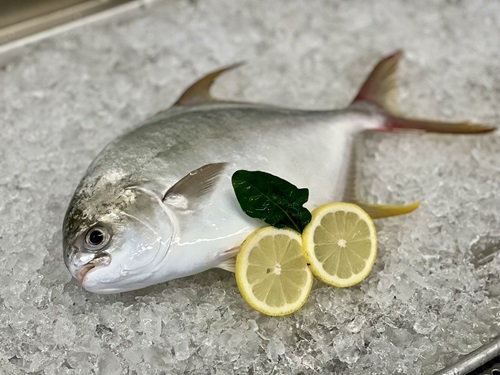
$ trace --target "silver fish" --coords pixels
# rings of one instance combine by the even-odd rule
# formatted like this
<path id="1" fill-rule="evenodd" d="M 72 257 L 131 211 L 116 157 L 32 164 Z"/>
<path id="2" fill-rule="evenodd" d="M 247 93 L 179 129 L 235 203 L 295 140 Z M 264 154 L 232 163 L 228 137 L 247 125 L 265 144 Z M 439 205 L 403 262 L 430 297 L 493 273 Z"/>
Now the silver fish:
<path id="1" fill-rule="evenodd" d="M 217 100 L 210 96 L 209 90 L 216 77 L 235 66 L 213 72 L 192 85 L 171 108 L 158 114 L 139 127 L 111 142 L 92 163 L 78 186 L 70 203 L 63 224 L 63 257 L 68 269 L 87 291 L 106 294 L 129 291 L 201 272 L 216 267 L 233 271 L 238 248 L 248 234 L 263 224 L 248 217 L 241 210 L 232 189 L 231 176 L 238 169 L 261 170 L 274 174 L 310 191 L 309 208 L 332 201 L 344 200 L 359 204 L 374 218 L 408 213 L 418 207 L 418 202 L 405 206 L 389 206 L 373 205 L 361 201 L 356 195 L 353 144 L 356 134 L 369 129 L 387 130 L 408 128 L 447 133 L 485 133 L 496 128 L 467 122 L 452 123 L 406 118 L 396 114 L 392 97 L 396 87 L 395 73 L 402 52 L 397 52 L 379 61 L 351 105 L 342 110 L 320 111 L 307 111 Z"/>

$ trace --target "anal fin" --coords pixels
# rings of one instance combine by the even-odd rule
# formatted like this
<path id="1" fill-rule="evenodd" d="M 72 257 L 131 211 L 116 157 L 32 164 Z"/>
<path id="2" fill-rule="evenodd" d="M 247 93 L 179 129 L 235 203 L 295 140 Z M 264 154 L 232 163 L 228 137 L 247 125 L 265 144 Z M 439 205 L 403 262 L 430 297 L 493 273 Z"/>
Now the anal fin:
<path id="1" fill-rule="evenodd" d="M 359 206 L 370 215 L 373 219 L 384 218 L 395 216 L 402 215 L 412 212 L 419 207 L 421 202 L 417 201 L 407 205 L 386 205 L 370 204 L 358 201 L 354 202 L 350 202 L 356 204 Z"/>

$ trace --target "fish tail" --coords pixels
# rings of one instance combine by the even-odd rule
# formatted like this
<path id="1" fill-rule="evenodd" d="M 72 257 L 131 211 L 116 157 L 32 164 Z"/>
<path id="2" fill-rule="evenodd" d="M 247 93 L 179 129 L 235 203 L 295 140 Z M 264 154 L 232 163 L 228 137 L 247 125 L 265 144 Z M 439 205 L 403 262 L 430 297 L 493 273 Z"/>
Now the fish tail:
<path id="1" fill-rule="evenodd" d="M 493 126 L 479 124 L 468 121 L 456 122 L 449 122 L 416 118 L 410 118 L 400 114 L 396 102 L 397 79 L 396 75 L 399 62 L 403 54 L 400 49 L 392 54 L 382 59 L 374 68 L 364 83 L 353 102 L 368 102 L 378 107 L 384 111 L 386 115 L 386 120 L 382 129 L 378 129 L 386 131 L 411 129 L 437 133 L 468 134 L 488 133 L 496 130 L 497 128 Z"/>

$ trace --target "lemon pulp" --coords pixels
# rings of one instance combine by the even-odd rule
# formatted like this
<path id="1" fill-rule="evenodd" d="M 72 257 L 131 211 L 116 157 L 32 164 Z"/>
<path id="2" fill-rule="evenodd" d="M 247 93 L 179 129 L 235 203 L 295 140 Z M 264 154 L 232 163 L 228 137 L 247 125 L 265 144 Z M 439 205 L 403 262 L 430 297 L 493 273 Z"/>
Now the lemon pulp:
<path id="1" fill-rule="evenodd" d="M 290 229 L 279 229 L 272 227 L 267 227 L 258 230 L 251 234 L 242 245 L 238 254 L 236 262 L 236 279 L 241 295 L 250 306 L 264 314 L 272 316 L 280 316 L 289 314 L 301 308 L 306 301 L 312 287 L 313 277 L 302 252 L 302 240 L 300 234 Z"/>
<path id="2" fill-rule="evenodd" d="M 360 282 L 368 276 L 374 264 L 377 252 L 377 239 L 375 227 L 372 220 L 368 214 L 358 206 L 347 203 L 332 203 L 318 207 L 312 213 L 312 219 L 303 232 L 303 247 L 305 257 L 310 264 L 311 270 L 316 277 L 327 284 L 339 287 L 346 287 L 354 285 Z"/>

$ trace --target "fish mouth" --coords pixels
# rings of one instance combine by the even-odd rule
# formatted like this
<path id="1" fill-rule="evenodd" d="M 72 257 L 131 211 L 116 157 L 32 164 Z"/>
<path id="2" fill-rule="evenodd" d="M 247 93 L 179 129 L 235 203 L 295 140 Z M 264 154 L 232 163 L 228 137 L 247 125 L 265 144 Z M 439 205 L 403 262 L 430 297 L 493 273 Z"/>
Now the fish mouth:
<path id="1" fill-rule="evenodd" d="M 93 264 L 86 264 L 76 271 L 76 278 L 79 282 L 81 285 L 83 282 L 84 278 L 88 272 L 90 272 L 96 266 Z"/>
<path id="2" fill-rule="evenodd" d="M 75 270 L 75 278 L 80 282 L 78 283 L 83 284 L 86 275 L 92 270 L 98 266 L 104 266 L 108 265 L 111 261 L 111 256 L 108 254 L 104 254 L 96 257 L 89 262 L 87 263 Z"/>

